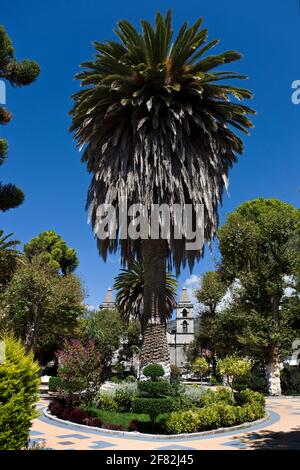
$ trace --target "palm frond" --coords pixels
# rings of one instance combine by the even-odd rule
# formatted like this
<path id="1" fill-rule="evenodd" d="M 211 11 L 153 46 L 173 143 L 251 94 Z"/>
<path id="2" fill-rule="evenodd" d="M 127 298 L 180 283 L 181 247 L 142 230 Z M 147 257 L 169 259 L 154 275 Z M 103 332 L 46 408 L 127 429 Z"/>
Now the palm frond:
<path id="1" fill-rule="evenodd" d="M 223 81 L 248 78 L 243 74 L 216 69 L 226 64 L 240 59 L 242 55 L 234 50 L 208 56 L 207 52 L 218 44 L 218 40 L 207 42 L 207 29 L 201 29 L 202 19 L 197 20 L 191 27 L 185 22 L 172 44 L 172 17 L 170 11 L 164 17 L 158 12 L 154 26 L 143 20 L 140 33 L 126 20 L 119 21 L 116 33 L 121 42 L 109 41 L 104 44 L 95 41 L 96 55 L 95 60 L 83 63 L 83 71 L 77 75 L 83 88 L 73 96 L 74 104 L 71 114 L 73 119 L 71 129 L 79 147 L 83 149 L 82 161 L 86 162 L 92 177 L 87 199 L 87 203 L 93 228 L 97 227 L 97 208 L 104 203 L 112 204 L 118 210 L 121 198 L 126 197 L 128 205 L 138 202 L 149 208 L 153 204 L 190 204 L 195 208 L 198 203 L 204 206 L 204 242 L 209 243 L 215 235 L 218 224 L 218 207 L 222 202 L 222 195 L 229 171 L 243 150 L 243 142 L 239 133 L 247 133 L 252 126 L 249 116 L 255 112 L 241 102 L 252 97 L 251 91 L 228 84 Z M 185 250 L 185 239 L 175 240 L 171 234 L 169 239 L 168 268 L 175 266 L 177 274 L 188 263 L 190 267 L 203 255 L 203 247 L 194 252 Z M 97 240 L 100 255 L 106 260 L 107 254 L 120 248 L 122 262 L 125 266 L 131 258 L 141 259 L 141 240 Z"/>

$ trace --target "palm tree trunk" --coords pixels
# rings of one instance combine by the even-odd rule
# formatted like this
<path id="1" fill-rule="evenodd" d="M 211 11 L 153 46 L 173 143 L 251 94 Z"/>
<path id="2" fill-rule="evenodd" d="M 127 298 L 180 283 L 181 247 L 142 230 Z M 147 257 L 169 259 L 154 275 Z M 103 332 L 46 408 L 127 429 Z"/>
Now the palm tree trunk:
<path id="1" fill-rule="evenodd" d="M 166 266 L 167 244 L 166 240 L 144 240 L 142 249 L 143 255 L 144 281 L 144 312 L 143 345 L 140 359 L 142 367 L 149 363 L 160 363 L 165 366 L 166 371 L 169 367 L 169 354 L 166 331 Z"/>
<path id="2" fill-rule="evenodd" d="M 266 366 L 266 377 L 268 381 L 269 387 L 269 394 L 274 396 L 278 396 L 282 394 L 281 388 L 280 377 L 280 349 L 279 344 L 275 343 L 270 346 L 269 353 L 268 362 Z M 272 308 L 273 322 L 273 326 L 276 328 L 279 322 L 279 297 L 273 296 L 271 300 Z"/>

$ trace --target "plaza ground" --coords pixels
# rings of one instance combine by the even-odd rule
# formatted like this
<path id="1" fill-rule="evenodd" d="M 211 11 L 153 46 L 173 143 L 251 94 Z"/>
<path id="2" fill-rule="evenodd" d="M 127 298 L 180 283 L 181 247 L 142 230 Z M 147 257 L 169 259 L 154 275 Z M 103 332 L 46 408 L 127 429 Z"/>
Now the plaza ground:
<path id="1" fill-rule="evenodd" d="M 269 414 L 268 420 L 253 427 L 237 431 L 230 431 L 221 434 L 172 440 L 155 440 L 150 437 L 131 438 L 113 435 L 103 431 L 83 430 L 74 426 L 68 426 L 49 419 L 44 416 L 42 410 L 47 407 L 48 401 L 42 398 L 38 405 L 40 415 L 33 423 L 30 436 L 32 441 L 45 442 L 46 447 L 57 450 L 177 450 L 244 450 L 268 449 L 279 450 L 300 450 L 300 397 L 268 397 L 266 401 Z"/>

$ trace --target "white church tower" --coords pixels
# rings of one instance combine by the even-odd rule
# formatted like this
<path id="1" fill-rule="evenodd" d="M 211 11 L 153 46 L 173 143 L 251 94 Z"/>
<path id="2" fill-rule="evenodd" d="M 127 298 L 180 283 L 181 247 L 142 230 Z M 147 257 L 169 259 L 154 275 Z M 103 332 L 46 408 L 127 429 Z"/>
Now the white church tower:
<path id="1" fill-rule="evenodd" d="M 112 290 L 110 287 L 109 289 L 108 289 L 103 302 L 100 306 L 100 309 L 115 309 L 115 302 L 113 297 Z"/>
<path id="2" fill-rule="evenodd" d="M 176 307 L 176 329 L 171 331 L 168 335 L 168 340 L 169 344 L 171 364 L 175 364 L 179 367 L 183 367 L 187 361 L 186 354 L 186 350 L 188 346 L 194 339 L 194 328 L 193 305 L 188 296 L 186 288 L 183 288 L 181 294 L 180 299 Z"/>

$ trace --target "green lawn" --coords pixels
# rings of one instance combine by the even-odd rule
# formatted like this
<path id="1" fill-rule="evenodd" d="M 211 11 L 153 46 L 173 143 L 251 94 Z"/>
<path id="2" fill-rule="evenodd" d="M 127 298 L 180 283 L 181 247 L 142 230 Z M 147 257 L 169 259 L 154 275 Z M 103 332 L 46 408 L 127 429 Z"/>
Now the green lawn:
<path id="1" fill-rule="evenodd" d="M 121 425 L 128 430 L 128 426 L 132 420 L 137 420 L 143 422 L 150 422 L 150 419 L 148 415 L 135 413 L 126 412 L 112 411 L 108 411 L 94 407 L 87 408 L 87 410 L 90 414 L 101 419 L 104 423 L 108 423 Z"/>

